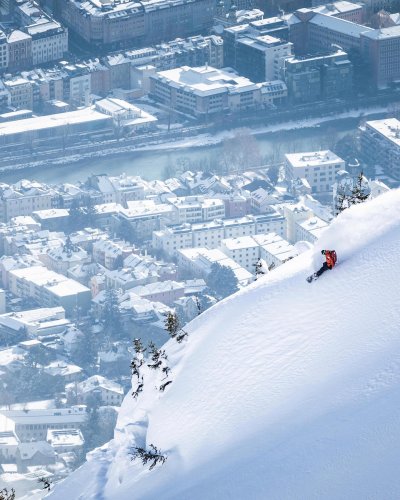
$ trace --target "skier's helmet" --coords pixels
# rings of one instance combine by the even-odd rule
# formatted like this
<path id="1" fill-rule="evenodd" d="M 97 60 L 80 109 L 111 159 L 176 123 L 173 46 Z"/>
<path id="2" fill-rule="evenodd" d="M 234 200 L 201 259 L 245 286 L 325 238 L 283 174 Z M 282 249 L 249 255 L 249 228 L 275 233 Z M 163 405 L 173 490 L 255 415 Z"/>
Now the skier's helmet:
<path id="1" fill-rule="evenodd" d="M 325 250 L 321 250 L 321 254 L 324 255 L 325 255 Z"/>

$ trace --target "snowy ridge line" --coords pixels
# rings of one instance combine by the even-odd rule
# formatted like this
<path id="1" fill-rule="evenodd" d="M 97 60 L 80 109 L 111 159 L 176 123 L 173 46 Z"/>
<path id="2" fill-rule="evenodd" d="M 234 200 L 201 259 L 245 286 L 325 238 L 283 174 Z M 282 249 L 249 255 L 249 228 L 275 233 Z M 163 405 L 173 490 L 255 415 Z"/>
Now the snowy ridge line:
<path id="1" fill-rule="evenodd" d="M 400 246 L 400 189 L 344 211 L 323 235 L 318 245 L 203 313 L 188 326 L 189 338 L 183 347 L 171 339 L 165 346 L 174 381 L 163 395 L 154 390 L 159 380 L 149 380 L 136 402 L 128 394 L 121 408 L 114 439 L 105 447 L 90 454 L 90 461 L 57 486 L 51 497 L 57 499 L 152 500 L 156 498 L 179 500 L 259 500 L 321 500 L 363 500 L 367 498 L 397 500 L 400 484 L 396 459 L 400 445 L 400 335 L 400 289 L 398 281 Z M 139 463 L 130 461 L 129 447 L 133 441 L 144 443 L 144 438 L 169 454 L 167 462 L 150 472 Z M 340 265 L 325 274 L 312 287 L 304 281 L 313 265 L 321 263 L 320 249 L 325 247 L 337 249 Z M 107 466 L 102 468 L 99 460 L 105 456 Z M 98 479 L 85 482 L 84 476 Z"/>

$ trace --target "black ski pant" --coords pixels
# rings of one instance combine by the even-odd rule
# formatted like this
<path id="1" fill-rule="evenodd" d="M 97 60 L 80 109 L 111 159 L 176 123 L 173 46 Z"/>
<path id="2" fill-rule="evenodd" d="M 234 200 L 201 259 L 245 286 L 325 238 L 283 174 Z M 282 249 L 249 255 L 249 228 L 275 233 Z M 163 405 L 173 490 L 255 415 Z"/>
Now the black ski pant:
<path id="1" fill-rule="evenodd" d="M 323 265 L 316 273 L 315 273 L 318 277 L 326 271 L 330 269 L 331 269 L 325 261 Z"/>

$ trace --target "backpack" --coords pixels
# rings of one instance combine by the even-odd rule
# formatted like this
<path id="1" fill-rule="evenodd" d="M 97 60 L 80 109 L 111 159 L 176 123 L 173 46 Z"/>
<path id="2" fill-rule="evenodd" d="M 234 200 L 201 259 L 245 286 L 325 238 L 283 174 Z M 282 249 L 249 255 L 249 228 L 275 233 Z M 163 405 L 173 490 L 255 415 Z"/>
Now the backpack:
<path id="1" fill-rule="evenodd" d="M 331 250 L 333 251 L 326 251 L 326 258 L 328 265 L 331 263 L 332 263 L 331 269 L 332 268 L 335 266 L 337 259 L 337 255 L 335 250 Z"/>

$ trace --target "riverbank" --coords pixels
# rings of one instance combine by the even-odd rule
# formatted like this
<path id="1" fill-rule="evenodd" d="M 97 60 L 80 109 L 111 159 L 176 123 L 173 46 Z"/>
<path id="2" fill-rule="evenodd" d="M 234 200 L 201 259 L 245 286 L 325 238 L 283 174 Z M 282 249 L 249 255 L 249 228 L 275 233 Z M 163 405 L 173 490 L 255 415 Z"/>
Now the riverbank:
<path id="1" fill-rule="evenodd" d="M 116 175 L 124 171 L 150 179 L 161 178 L 165 166 L 174 162 L 176 155 L 195 156 L 203 159 L 216 152 L 224 140 L 234 136 L 239 128 L 235 128 L 214 133 L 199 133 L 195 136 L 178 139 L 174 141 L 169 137 L 151 144 L 147 142 L 129 146 L 120 142 L 104 148 L 100 143 L 87 152 L 83 150 L 71 155 L 65 154 L 61 157 L 51 157 L 43 159 L 37 157 L 33 160 L 21 162 L 15 160 L 11 163 L 0 167 L 0 179 L 4 182 L 14 182 L 23 177 L 32 177 L 33 171 L 35 178 L 44 180 L 48 178 L 47 182 L 74 181 L 78 174 L 80 179 L 85 179 L 85 172 L 96 173 L 104 172 Z M 353 110 L 328 116 L 250 127 L 245 127 L 251 134 L 257 136 L 263 154 L 269 154 L 276 140 L 283 143 L 282 152 L 294 152 L 293 147 L 299 151 L 324 147 L 320 136 L 324 133 L 330 135 L 331 129 L 333 134 L 350 133 L 355 131 L 363 119 L 377 119 L 385 117 L 387 112 L 386 106 L 374 106 L 360 110 Z M 155 161 L 148 161 L 149 157 L 154 157 Z M 293 146 L 293 142 L 299 143 Z"/>

